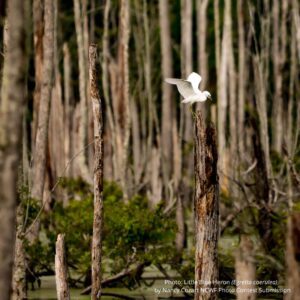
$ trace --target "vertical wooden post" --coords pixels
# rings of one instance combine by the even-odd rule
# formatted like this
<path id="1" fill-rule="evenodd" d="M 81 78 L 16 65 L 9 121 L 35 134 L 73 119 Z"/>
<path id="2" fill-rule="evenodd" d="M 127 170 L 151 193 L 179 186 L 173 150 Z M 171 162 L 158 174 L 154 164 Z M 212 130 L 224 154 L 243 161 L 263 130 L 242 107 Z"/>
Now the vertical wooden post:
<path id="1" fill-rule="evenodd" d="M 65 250 L 64 234 L 58 234 L 56 244 L 55 265 L 55 276 L 56 280 L 57 298 L 59 300 L 69 300 L 70 298 L 70 294 L 67 279 L 67 266 Z"/>
<path id="2" fill-rule="evenodd" d="M 92 251 L 92 290 L 91 299 L 95 300 L 101 298 L 101 265 L 102 243 L 103 199 L 103 146 L 103 123 L 102 112 L 103 110 L 98 88 L 97 83 L 98 76 L 97 71 L 97 63 L 98 59 L 97 54 L 97 47 L 93 43 L 89 48 L 89 70 L 90 96 L 93 107 L 94 129 L 94 147 L 95 151 L 94 162 L 94 215 L 93 228 Z"/>
<path id="3" fill-rule="evenodd" d="M 217 292 L 209 289 L 217 287 L 216 280 L 218 280 L 218 263 L 217 252 L 219 221 L 219 189 L 217 169 L 217 162 L 218 158 L 216 142 L 216 130 L 211 125 L 205 126 L 201 112 L 197 111 L 196 115 L 195 126 L 195 191 L 194 205 L 195 215 L 195 235 L 196 240 L 195 261 L 195 300 L 204 299 L 217 299 Z M 201 288 L 209 288 L 202 292 Z"/>

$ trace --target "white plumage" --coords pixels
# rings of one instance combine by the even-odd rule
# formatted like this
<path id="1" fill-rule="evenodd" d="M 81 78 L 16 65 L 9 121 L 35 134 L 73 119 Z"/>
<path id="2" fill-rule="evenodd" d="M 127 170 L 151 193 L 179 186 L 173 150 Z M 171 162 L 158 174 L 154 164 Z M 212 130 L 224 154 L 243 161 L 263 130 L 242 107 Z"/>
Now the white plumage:
<path id="1" fill-rule="evenodd" d="M 203 102 L 207 100 L 207 99 L 211 99 L 211 94 L 207 91 L 200 91 L 199 86 L 201 79 L 202 79 L 200 75 L 194 72 L 192 72 L 188 77 L 186 80 L 182 79 L 168 78 L 165 79 L 166 82 L 170 84 L 176 85 L 179 92 L 183 97 L 182 103 L 188 103 L 192 104 L 196 102 Z"/>

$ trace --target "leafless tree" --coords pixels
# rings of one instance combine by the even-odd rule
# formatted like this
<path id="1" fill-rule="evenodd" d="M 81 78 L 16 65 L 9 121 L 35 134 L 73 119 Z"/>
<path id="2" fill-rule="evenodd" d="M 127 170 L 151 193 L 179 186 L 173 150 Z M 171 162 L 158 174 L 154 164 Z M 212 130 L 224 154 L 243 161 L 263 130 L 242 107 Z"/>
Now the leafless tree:
<path id="1" fill-rule="evenodd" d="M 172 156 L 172 124 L 173 120 L 172 101 L 172 88 L 169 84 L 162 83 L 162 123 L 161 136 L 162 164 L 164 187 L 166 188 L 170 179 L 171 170 L 171 166 L 168 158 Z M 173 72 L 172 69 L 172 59 L 171 36 L 170 31 L 169 8 L 169 0 L 159 0 L 159 11 L 160 33 L 161 48 L 162 60 L 162 77 L 165 78 L 172 77 Z"/>
<path id="2" fill-rule="evenodd" d="M 46 151 L 48 135 L 51 93 L 53 81 L 53 73 L 54 65 L 53 61 L 54 49 L 53 45 L 54 43 L 54 10 L 53 1 L 45 0 L 44 11 L 44 27 L 43 50 L 43 65 L 41 95 L 38 118 L 38 127 L 36 139 L 34 157 L 33 176 L 32 189 L 31 193 L 33 198 L 42 201 L 45 181 L 46 161 Z"/>
<path id="3" fill-rule="evenodd" d="M 15 224 L 17 197 L 17 185 L 18 167 L 21 157 L 22 126 L 25 103 L 25 78 L 26 56 L 24 44 L 25 29 L 24 1 L 13 0 L 7 2 L 7 19 L 9 39 L 5 58 L 1 94 L 0 119 L 0 196 L 1 200 L 0 205 L 0 228 L 1 232 L 0 241 L 0 258 L 1 262 L 0 271 L 0 293 L 3 300 L 10 299 L 12 272 L 12 268 L 14 256 Z"/>
<path id="4" fill-rule="evenodd" d="M 91 177 L 88 168 L 88 164 L 86 155 L 86 151 L 82 151 L 81 150 L 86 148 L 87 143 L 88 125 L 88 115 L 87 88 L 87 52 L 88 50 L 84 48 L 87 47 L 87 41 L 85 41 L 86 37 L 82 20 L 83 20 L 81 3 L 82 1 L 78 0 L 74 0 L 74 10 L 75 20 L 76 34 L 78 53 L 79 79 L 80 106 L 80 114 L 79 141 L 79 147 L 80 154 L 77 159 L 77 163 L 81 177 L 88 183 L 92 183 Z"/>
<path id="5" fill-rule="evenodd" d="M 70 298 L 70 293 L 68 284 L 68 280 L 67 263 L 65 249 L 65 243 L 64 234 L 58 234 L 56 243 L 55 264 L 55 277 L 56 281 L 57 299 L 60 300 L 69 300 Z"/>
<path id="6" fill-rule="evenodd" d="M 217 167 L 217 162 L 218 158 L 216 142 L 216 131 L 210 124 L 206 127 L 200 111 L 196 112 L 195 129 L 195 189 L 194 208 L 196 244 L 195 249 L 195 299 L 217 299 L 217 294 L 213 291 L 206 293 L 201 293 L 201 287 L 210 288 L 215 287 L 218 279 L 218 261 L 217 248 L 219 232 L 219 191 Z"/>
<path id="7" fill-rule="evenodd" d="M 94 127 L 94 147 L 95 151 L 94 164 L 94 217 L 93 228 L 92 251 L 92 299 L 95 300 L 101 298 L 101 266 L 102 244 L 102 233 L 103 211 L 103 152 L 103 119 L 102 115 L 103 111 L 102 103 L 99 92 L 97 80 L 98 80 L 97 67 L 97 47 L 94 45 L 90 45 L 89 50 L 89 69 L 90 91 L 90 97 L 93 105 Z"/>

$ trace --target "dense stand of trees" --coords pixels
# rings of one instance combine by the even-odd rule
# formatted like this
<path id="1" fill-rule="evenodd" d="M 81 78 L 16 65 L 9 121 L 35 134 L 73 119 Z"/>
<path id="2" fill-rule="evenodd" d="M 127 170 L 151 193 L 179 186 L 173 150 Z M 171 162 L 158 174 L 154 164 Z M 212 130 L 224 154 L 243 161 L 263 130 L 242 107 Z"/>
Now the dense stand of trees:
<path id="1" fill-rule="evenodd" d="M 0 59 L 1 81 L 0 114 L 0 292 L 2 299 L 9 299 L 12 286 L 14 299 L 22 299 L 26 293 L 25 279 L 29 249 L 40 242 L 43 216 L 51 215 L 60 202 L 67 210 L 75 193 L 70 194 L 63 182 L 80 179 L 88 185 L 86 194 L 94 192 L 94 206 L 93 265 L 86 272 L 92 275 L 92 283 L 87 277 L 86 286 L 92 285 L 93 300 L 100 294 L 102 278 L 100 268 L 101 255 L 108 253 L 101 251 L 103 218 L 103 177 L 108 182 L 115 182 L 121 189 L 125 212 L 137 195 L 146 198 L 150 216 L 157 208 L 161 216 L 175 221 L 172 263 L 180 270 L 189 256 L 194 257 L 194 244 L 188 236 L 195 234 L 195 279 L 235 277 L 239 281 L 265 278 L 259 263 L 269 270 L 270 278 L 291 289 L 285 299 L 297 299 L 300 278 L 299 249 L 300 121 L 300 89 L 299 78 L 300 56 L 300 8 L 298 0 L 275 1 L 209 0 L 119 0 L 67 0 L 12 0 L 0 2 Z M 196 113 L 180 103 L 178 92 L 163 81 L 167 77 L 187 77 L 194 70 L 202 75 L 201 88 L 211 91 L 213 101 L 198 105 Z M 125 268 L 113 274 L 113 282 L 135 273 L 141 275 L 145 267 L 155 261 L 158 269 L 167 279 L 168 275 L 162 263 L 154 259 L 141 259 L 135 251 L 126 254 Z M 255 299 L 255 293 L 237 293 L 237 299 Z M 225 239 L 234 240 L 235 246 L 229 250 L 223 247 Z M 234 262 L 229 264 L 232 271 L 228 276 L 225 256 Z M 213 299 L 196 293 L 195 299 Z M 220 263 L 217 258 L 218 231 Z M 95 68 L 99 62 L 100 68 L 98 76 Z M 97 44 L 99 58 L 93 45 Z M 202 263 L 209 267 L 203 270 Z"/>

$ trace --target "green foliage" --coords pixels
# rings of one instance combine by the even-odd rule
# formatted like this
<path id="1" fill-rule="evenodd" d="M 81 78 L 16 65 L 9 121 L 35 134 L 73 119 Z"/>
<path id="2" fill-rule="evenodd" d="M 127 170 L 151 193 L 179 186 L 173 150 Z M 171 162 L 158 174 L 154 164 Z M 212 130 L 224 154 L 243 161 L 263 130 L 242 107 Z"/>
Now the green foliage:
<path id="1" fill-rule="evenodd" d="M 163 207 L 159 206 L 153 210 L 148 209 L 148 199 L 140 195 L 135 196 L 125 204 L 122 192 L 119 186 L 114 183 L 105 183 L 103 193 L 104 199 L 103 258 L 105 271 L 115 273 L 136 262 L 163 263 L 170 261 L 172 250 L 172 243 L 175 237 L 175 227 L 174 216 L 166 217 L 163 213 Z M 87 186 L 81 181 L 63 179 L 61 182 L 64 187 L 68 189 L 73 196 L 68 205 L 64 208 L 61 202 L 56 202 L 51 212 L 42 216 L 40 240 L 31 246 L 27 245 L 27 252 L 30 258 L 31 264 L 40 270 L 48 266 L 53 266 L 55 249 L 55 242 L 58 233 L 65 233 L 68 266 L 73 268 L 76 274 L 87 275 L 91 265 L 91 259 L 90 254 L 91 250 L 93 219 L 93 195 Z"/>
<path id="2" fill-rule="evenodd" d="M 105 253 L 109 252 L 109 257 L 113 262 L 110 267 L 116 272 L 123 268 L 128 263 L 129 257 L 134 251 L 137 261 L 147 261 L 158 262 L 165 261 L 169 255 L 170 248 L 171 244 L 174 239 L 174 232 L 175 226 L 174 222 L 163 215 L 162 207 L 158 207 L 154 210 L 149 210 L 146 197 L 139 196 L 134 196 L 126 205 L 121 197 L 115 195 L 106 198 L 104 204 L 104 241 Z"/>

